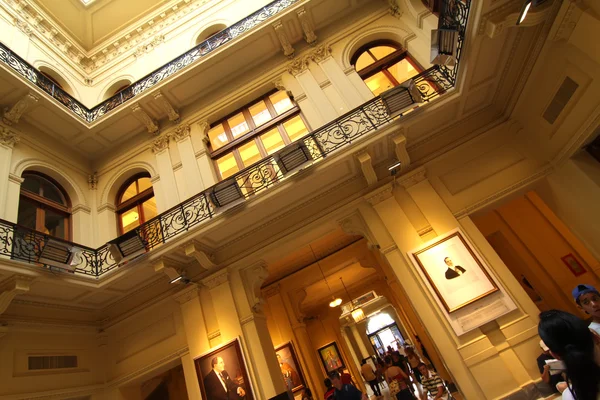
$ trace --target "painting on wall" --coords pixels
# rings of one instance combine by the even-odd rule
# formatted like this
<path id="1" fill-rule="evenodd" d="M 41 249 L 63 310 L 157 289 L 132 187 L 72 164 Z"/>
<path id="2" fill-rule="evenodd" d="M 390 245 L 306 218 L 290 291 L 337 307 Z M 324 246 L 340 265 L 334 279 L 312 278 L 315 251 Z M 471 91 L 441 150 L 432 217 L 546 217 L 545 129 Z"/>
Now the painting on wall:
<path id="1" fill-rule="evenodd" d="M 572 253 L 567 255 L 561 258 L 563 262 L 575 276 L 579 276 L 585 274 L 586 270 Z"/>
<path id="2" fill-rule="evenodd" d="M 240 343 L 238 339 L 235 339 L 228 343 L 224 344 L 197 358 L 194 361 L 203 399 L 210 400 L 254 400 L 245 362 L 242 352 Z"/>
<path id="3" fill-rule="evenodd" d="M 288 390 L 295 393 L 305 388 L 305 381 L 293 346 L 291 342 L 289 342 L 275 348 L 275 350 L 285 385 Z"/>
<path id="4" fill-rule="evenodd" d="M 319 355 L 325 369 L 326 373 L 339 369 L 341 367 L 345 368 L 345 365 L 341 356 L 336 342 L 332 342 L 318 349 Z"/>
<path id="5" fill-rule="evenodd" d="M 441 235 L 409 254 L 416 265 L 423 273 L 430 285 L 448 313 L 454 312 L 499 290 L 496 284 L 490 277 L 482 261 L 467 242 L 459 229 L 443 235 Z"/>

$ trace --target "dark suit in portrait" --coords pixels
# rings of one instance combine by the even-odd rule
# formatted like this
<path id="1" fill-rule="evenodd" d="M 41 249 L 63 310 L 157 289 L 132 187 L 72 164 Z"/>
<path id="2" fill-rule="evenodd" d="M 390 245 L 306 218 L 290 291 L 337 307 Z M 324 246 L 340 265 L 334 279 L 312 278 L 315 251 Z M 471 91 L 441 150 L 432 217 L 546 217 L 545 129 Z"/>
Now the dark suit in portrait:
<path id="1" fill-rule="evenodd" d="M 463 275 L 466 271 L 465 269 L 460 266 L 456 265 L 458 266 L 454 266 L 455 269 L 448 268 L 445 273 L 446 280 L 447 279 L 453 279 L 460 276 L 462 273 Z M 460 274 L 457 272 L 455 271 L 460 271 Z"/>
<path id="2" fill-rule="evenodd" d="M 214 369 L 204 377 L 204 387 L 206 394 L 207 400 L 239 400 L 245 397 L 243 396 L 238 396 L 237 389 L 241 387 L 234 382 L 226 371 L 222 372 L 223 381 L 228 390 L 226 391 L 218 376 Z"/>

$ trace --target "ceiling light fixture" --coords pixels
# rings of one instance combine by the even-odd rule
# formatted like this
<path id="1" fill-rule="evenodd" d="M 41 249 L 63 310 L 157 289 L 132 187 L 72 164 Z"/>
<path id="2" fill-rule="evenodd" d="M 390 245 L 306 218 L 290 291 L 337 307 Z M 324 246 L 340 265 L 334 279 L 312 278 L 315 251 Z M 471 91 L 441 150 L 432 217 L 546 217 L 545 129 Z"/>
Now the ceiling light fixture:
<path id="1" fill-rule="evenodd" d="M 526 0 L 521 9 L 516 25 L 520 25 L 525 19 L 532 5 L 533 1 L 534 0 Z"/>
<path id="2" fill-rule="evenodd" d="M 355 322 L 357 323 L 365 319 L 365 315 L 364 312 L 361 307 L 355 308 L 354 306 L 354 302 L 350 296 L 348 291 L 343 281 L 342 277 L 340 277 L 340 280 L 349 299 L 352 308 L 351 313 L 352 316 Z"/>
<path id="3" fill-rule="evenodd" d="M 326 278 L 318 260 L 311 245 L 309 243 L 309 247 L 314 258 L 320 271 L 324 281 L 325 282 L 327 286 L 332 299 L 329 305 L 332 308 L 338 307 L 342 302 L 342 298 L 335 298 L 332 293 L 331 289 Z"/>

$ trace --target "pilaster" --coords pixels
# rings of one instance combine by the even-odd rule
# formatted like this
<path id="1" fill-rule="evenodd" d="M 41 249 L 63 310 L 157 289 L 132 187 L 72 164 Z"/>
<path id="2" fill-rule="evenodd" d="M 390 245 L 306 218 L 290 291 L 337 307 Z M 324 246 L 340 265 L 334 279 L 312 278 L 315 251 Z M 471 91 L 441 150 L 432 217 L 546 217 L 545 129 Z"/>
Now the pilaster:
<path id="1" fill-rule="evenodd" d="M 201 192 L 205 187 L 200 171 L 191 139 L 191 128 L 189 124 L 180 124 L 171 135 L 171 138 L 176 142 L 181 160 L 185 178 L 186 190 L 188 198 Z"/>
<path id="2" fill-rule="evenodd" d="M 160 188 L 163 195 L 165 209 L 157 210 L 160 212 L 170 208 L 176 205 L 180 202 L 175 176 L 169 151 L 169 136 L 163 134 L 152 141 L 152 150 L 155 155 L 157 163 L 157 167 L 160 177 Z"/>
<path id="3" fill-rule="evenodd" d="M 196 152 L 195 155 L 204 188 L 210 187 L 217 183 L 218 181 L 213 162 L 208 153 L 207 145 L 209 141 L 207 134 L 209 129 L 209 125 L 207 121 L 201 121 L 191 125 L 192 135 L 199 135 L 202 139 L 202 144 L 201 149 Z"/>
<path id="4" fill-rule="evenodd" d="M 6 208 L 8 192 L 10 169 L 12 158 L 12 152 L 13 148 L 20 140 L 19 135 L 16 131 L 3 124 L 0 124 L 0 218 L 7 219 L 6 212 Z"/>

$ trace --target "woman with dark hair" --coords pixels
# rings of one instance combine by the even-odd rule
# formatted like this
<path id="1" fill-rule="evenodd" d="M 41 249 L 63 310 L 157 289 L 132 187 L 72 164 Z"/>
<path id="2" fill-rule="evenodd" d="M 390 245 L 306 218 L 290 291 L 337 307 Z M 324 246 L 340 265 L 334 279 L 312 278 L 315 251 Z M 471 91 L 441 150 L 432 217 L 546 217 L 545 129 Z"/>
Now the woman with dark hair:
<path id="1" fill-rule="evenodd" d="M 541 312 L 538 330 L 540 336 L 549 349 L 551 354 L 557 359 L 563 361 L 565 365 L 565 371 L 568 387 L 563 394 L 563 400 L 600 400 L 600 367 L 597 363 L 594 356 L 597 339 L 583 320 L 569 313 L 557 310 Z"/>

